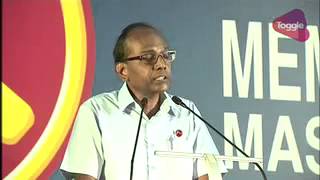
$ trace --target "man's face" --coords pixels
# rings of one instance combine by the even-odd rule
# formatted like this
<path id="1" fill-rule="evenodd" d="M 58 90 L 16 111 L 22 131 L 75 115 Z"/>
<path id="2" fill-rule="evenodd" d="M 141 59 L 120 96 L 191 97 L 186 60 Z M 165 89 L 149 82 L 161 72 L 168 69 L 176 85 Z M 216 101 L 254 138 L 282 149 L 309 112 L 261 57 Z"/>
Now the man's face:
<path id="1" fill-rule="evenodd" d="M 148 64 L 143 61 L 138 60 L 130 61 L 126 62 L 125 66 L 125 70 L 127 74 L 127 83 L 130 88 L 136 96 L 140 96 L 141 97 L 145 96 L 149 97 L 161 93 L 165 91 L 169 88 L 171 80 L 171 63 L 167 62 L 168 61 L 161 56 L 158 56 L 160 53 L 168 49 L 168 46 L 166 42 L 158 33 L 151 29 L 144 28 L 140 28 L 131 32 L 127 41 L 128 53 L 128 57 L 132 57 L 150 53 L 157 53 L 158 59 L 154 64 Z"/>

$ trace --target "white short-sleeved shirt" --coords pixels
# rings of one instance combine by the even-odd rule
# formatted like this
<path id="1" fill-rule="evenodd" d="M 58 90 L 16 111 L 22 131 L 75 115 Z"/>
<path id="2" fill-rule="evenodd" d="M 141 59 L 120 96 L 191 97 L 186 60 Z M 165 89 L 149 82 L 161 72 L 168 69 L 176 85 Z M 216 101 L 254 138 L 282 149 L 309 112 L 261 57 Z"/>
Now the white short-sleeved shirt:
<path id="1" fill-rule="evenodd" d="M 65 153 L 61 168 L 67 172 L 86 174 L 98 178 L 101 173 L 104 160 L 105 166 L 104 172 L 107 180 L 112 180 L 129 179 L 131 161 L 138 125 L 141 108 L 134 100 L 128 90 L 125 82 L 120 90 L 98 95 L 91 98 L 81 105 L 75 122 L 68 146 Z M 195 160 L 180 158 L 169 158 L 156 156 L 153 152 L 158 151 L 187 152 L 192 153 L 208 153 L 219 154 L 217 149 L 213 141 L 205 124 L 187 110 L 175 104 L 171 99 L 171 95 L 165 93 L 166 98 L 161 105 L 160 110 L 150 119 L 143 113 L 143 117 L 134 161 L 133 180 L 164 180 L 179 179 L 188 180 L 208 173 L 202 165 Z M 184 103 L 196 112 L 199 112 L 193 102 L 183 99 Z M 225 173 L 227 171 L 222 161 L 218 163 L 221 173 Z"/>

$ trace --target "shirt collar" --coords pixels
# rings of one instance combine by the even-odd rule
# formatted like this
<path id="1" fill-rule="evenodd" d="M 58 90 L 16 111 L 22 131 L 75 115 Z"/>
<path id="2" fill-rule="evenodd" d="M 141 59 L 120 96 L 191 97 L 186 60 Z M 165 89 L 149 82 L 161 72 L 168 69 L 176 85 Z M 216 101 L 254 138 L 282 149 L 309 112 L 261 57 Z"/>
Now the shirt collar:
<path id="1" fill-rule="evenodd" d="M 119 107 L 122 111 L 125 111 L 127 108 L 132 107 L 133 107 L 133 110 L 136 105 L 136 102 L 135 101 L 131 95 L 128 89 L 127 84 L 128 83 L 124 82 L 120 90 L 119 91 L 118 97 Z"/>
<path id="2" fill-rule="evenodd" d="M 119 107 L 122 111 L 126 112 L 136 108 L 140 108 L 140 107 L 135 101 L 130 93 L 126 82 L 124 82 L 120 90 L 119 91 L 118 97 Z M 162 113 L 169 113 L 169 114 L 177 116 L 179 111 L 177 105 L 171 100 L 172 95 L 171 95 L 166 92 L 164 92 L 163 97 L 164 99 L 160 107 L 160 110 L 158 110 Z"/>
<path id="3" fill-rule="evenodd" d="M 178 108 L 177 106 L 179 105 L 177 105 L 173 102 L 171 98 L 172 98 L 172 95 L 171 95 L 166 92 L 164 92 L 165 99 L 164 100 L 161 106 L 160 107 L 160 111 L 166 112 L 172 115 L 173 115 L 177 116 L 179 111 L 178 112 Z"/>

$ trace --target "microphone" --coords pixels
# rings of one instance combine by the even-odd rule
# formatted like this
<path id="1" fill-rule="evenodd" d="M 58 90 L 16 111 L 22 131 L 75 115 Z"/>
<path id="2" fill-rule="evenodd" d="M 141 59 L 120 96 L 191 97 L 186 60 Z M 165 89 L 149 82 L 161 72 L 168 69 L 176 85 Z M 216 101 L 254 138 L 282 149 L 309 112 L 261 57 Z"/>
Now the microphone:
<path id="1" fill-rule="evenodd" d="M 173 96 L 172 99 L 174 103 L 181 106 L 185 108 L 191 112 L 196 116 L 208 126 L 212 129 L 224 139 L 230 144 L 234 147 L 246 157 L 249 158 L 249 155 L 248 155 L 236 145 L 231 141 L 215 128 L 205 120 L 199 115 L 187 106 L 179 97 L 175 96 Z M 253 164 L 255 164 L 258 168 L 260 171 L 262 175 L 264 180 L 267 180 L 265 173 L 262 168 L 258 163 L 254 162 Z"/>
<path id="2" fill-rule="evenodd" d="M 142 119 L 144 109 L 146 104 L 147 104 L 148 100 L 145 96 L 141 101 L 141 106 L 142 108 L 140 114 L 138 127 L 136 135 L 134 147 L 132 156 L 131 161 L 130 176 L 130 180 L 132 180 L 133 174 L 133 168 L 135 155 L 136 149 L 137 144 L 140 130 Z"/>

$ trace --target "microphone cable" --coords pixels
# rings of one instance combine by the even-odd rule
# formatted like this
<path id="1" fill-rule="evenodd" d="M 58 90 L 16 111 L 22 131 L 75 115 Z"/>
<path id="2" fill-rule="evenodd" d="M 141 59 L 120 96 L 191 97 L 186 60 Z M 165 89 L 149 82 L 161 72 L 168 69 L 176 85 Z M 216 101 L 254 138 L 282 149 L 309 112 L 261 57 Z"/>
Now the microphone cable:
<path id="1" fill-rule="evenodd" d="M 134 161 L 136 150 L 138 140 L 139 136 L 140 129 L 143 115 L 144 110 L 145 106 L 146 105 L 148 100 L 146 99 L 148 98 L 144 97 L 141 102 L 142 109 L 141 110 L 139 121 L 138 127 L 136 135 L 134 147 L 132 156 L 131 160 L 130 175 L 130 180 L 132 180 L 133 176 L 133 171 Z"/>

